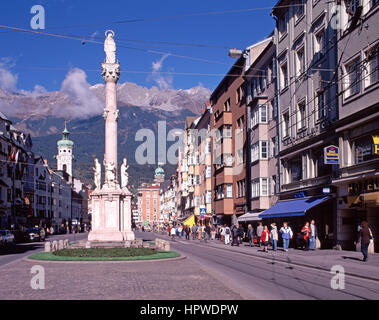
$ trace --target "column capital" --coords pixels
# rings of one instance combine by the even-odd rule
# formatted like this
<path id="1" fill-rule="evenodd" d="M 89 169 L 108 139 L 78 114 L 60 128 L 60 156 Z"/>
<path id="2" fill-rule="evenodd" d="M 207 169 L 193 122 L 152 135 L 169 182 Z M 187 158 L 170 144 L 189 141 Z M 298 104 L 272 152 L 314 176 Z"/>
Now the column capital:
<path id="1" fill-rule="evenodd" d="M 105 82 L 115 82 L 115 83 L 119 80 L 120 74 L 120 67 L 119 63 L 101 63 L 102 69 L 102 75 L 104 79 Z"/>

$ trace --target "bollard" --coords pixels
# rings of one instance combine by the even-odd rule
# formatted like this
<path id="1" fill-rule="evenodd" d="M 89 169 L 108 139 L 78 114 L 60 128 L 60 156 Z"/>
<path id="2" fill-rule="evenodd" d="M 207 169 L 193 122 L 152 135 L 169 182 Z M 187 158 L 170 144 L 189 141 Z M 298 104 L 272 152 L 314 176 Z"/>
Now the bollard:
<path id="1" fill-rule="evenodd" d="M 85 247 L 86 248 L 91 248 L 91 242 L 89 241 L 87 241 Z"/>
<path id="2" fill-rule="evenodd" d="M 69 240 L 67 239 L 65 239 L 63 245 L 64 248 L 68 248 L 69 244 Z"/>
<path id="3" fill-rule="evenodd" d="M 58 243 L 58 250 L 60 250 L 64 249 L 64 244 L 63 240 L 59 240 Z"/>
<path id="4" fill-rule="evenodd" d="M 51 249 L 53 252 L 58 250 L 58 243 L 55 239 L 52 243 L 52 248 Z"/>
<path id="5" fill-rule="evenodd" d="M 51 242 L 45 242 L 44 252 L 51 252 Z"/>
<path id="6" fill-rule="evenodd" d="M 164 245 L 162 249 L 164 250 L 162 251 L 170 251 L 170 244 L 171 246 L 170 242 L 166 241 L 165 241 Z"/>

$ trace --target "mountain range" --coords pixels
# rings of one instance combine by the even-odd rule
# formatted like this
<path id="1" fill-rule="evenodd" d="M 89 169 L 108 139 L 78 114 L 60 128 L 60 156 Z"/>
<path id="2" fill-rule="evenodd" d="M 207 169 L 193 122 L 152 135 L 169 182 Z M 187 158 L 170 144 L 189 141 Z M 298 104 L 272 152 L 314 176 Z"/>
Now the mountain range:
<path id="1" fill-rule="evenodd" d="M 99 84 L 91 86 L 83 78 L 78 69 L 72 76 L 68 76 L 63 82 L 60 90 L 50 92 L 37 88 L 33 91 L 10 91 L 0 88 L 0 109 L 13 123 L 14 127 L 32 135 L 33 151 L 47 159 L 50 166 L 55 169 L 56 163 L 54 156 L 57 152 L 56 142 L 60 139 L 65 120 L 69 121 L 67 127 L 71 133 L 70 137 L 74 142 L 74 175 L 80 178 L 87 183 L 92 183 L 92 176 L 93 156 L 97 156 L 102 163 L 104 151 L 104 121 L 102 114 L 105 103 L 105 85 Z M 119 163 L 126 156 L 130 165 L 129 169 L 130 183 L 136 187 L 142 182 L 148 182 L 152 180 L 156 164 L 147 165 L 138 165 L 135 160 L 135 150 L 142 142 L 135 141 L 136 132 L 140 129 L 151 129 L 155 134 L 155 149 L 158 145 L 157 134 L 158 121 L 166 121 L 167 132 L 172 129 L 184 129 L 185 120 L 186 116 L 192 116 L 200 113 L 210 95 L 210 90 L 200 86 L 185 90 L 178 90 L 172 89 L 162 90 L 157 87 L 147 88 L 128 82 L 117 85 L 117 101 L 120 114 L 118 125 L 118 145 Z M 177 166 L 170 164 L 163 166 L 166 172 L 166 177 L 175 172 Z"/>

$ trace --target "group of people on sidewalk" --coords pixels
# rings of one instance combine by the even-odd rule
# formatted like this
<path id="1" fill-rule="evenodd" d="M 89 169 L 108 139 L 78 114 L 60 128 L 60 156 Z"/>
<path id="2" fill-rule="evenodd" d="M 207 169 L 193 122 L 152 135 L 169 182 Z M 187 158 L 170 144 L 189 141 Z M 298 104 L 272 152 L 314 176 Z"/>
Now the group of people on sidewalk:
<path id="1" fill-rule="evenodd" d="M 185 237 L 186 240 L 203 240 L 206 242 L 209 240 L 219 240 L 226 245 L 237 246 L 243 243 L 243 239 L 247 239 L 251 247 L 256 245 L 263 248 L 262 252 L 267 252 L 270 244 L 273 251 L 277 251 L 278 247 L 279 235 L 283 244 L 283 251 L 287 252 L 290 245 L 290 241 L 294 238 L 294 234 L 287 222 L 283 222 L 282 226 L 279 230 L 275 222 L 271 223 L 270 228 L 260 222 L 255 230 L 250 223 L 246 232 L 241 224 L 235 224 L 230 227 L 227 224 L 216 226 L 209 224 L 195 224 L 191 227 L 187 225 L 168 226 L 167 231 L 173 241 L 176 237 L 180 238 Z M 305 251 L 314 250 L 320 246 L 317 229 L 314 219 L 310 222 L 307 221 L 301 229 L 299 237 L 295 240 L 298 244 L 301 239 L 301 246 Z M 359 238 L 361 242 L 361 251 L 363 255 L 363 261 L 367 261 L 368 255 L 368 249 L 371 241 L 373 241 L 373 235 L 366 221 L 363 221 L 359 233 Z"/>

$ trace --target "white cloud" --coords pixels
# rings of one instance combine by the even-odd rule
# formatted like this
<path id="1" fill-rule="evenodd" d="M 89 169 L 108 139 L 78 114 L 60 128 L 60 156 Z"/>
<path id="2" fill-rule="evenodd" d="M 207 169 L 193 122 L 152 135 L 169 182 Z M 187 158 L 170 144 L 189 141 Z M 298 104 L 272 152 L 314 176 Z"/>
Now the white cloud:
<path id="1" fill-rule="evenodd" d="M 86 73 L 82 70 L 78 68 L 73 68 L 75 69 L 70 70 L 62 83 L 61 91 L 67 94 L 72 102 L 72 104 L 65 105 L 64 108 L 59 108 L 59 110 L 55 110 L 57 116 L 60 112 L 62 116 L 74 118 L 78 117 L 79 118 L 101 114 L 103 107 L 102 103 L 90 89 L 90 84 L 86 81 L 87 77 Z"/>
<path id="2" fill-rule="evenodd" d="M 96 31 L 92 33 L 90 37 L 92 41 L 99 33 L 100 32 Z"/>
<path id="3" fill-rule="evenodd" d="M 153 80 L 158 86 L 159 88 L 163 90 L 167 90 L 172 88 L 173 79 L 172 75 L 167 75 L 163 76 L 160 72 L 163 66 L 163 63 L 170 54 L 168 53 L 169 54 L 162 55 L 162 57 L 157 61 L 153 61 L 152 64 L 152 72 L 147 79 L 147 81 Z"/>
<path id="4" fill-rule="evenodd" d="M 15 91 L 18 79 L 18 75 L 13 73 L 9 70 L 14 66 L 14 62 L 9 58 L 1 58 L 0 63 L 0 87 L 6 90 L 8 90 Z"/>
<path id="5" fill-rule="evenodd" d="M 164 60 L 171 54 L 166 54 L 162 56 L 160 60 L 156 61 L 154 61 L 152 62 L 152 66 L 153 72 L 157 72 L 161 70 L 163 65 Z"/>

